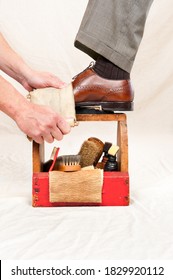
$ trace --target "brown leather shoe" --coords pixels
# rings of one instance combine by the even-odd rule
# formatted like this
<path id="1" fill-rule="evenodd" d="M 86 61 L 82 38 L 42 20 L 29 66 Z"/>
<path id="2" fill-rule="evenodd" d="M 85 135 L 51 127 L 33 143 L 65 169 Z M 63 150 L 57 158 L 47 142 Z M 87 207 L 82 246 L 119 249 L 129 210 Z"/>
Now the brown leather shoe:
<path id="1" fill-rule="evenodd" d="M 131 84 L 130 80 L 113 80 L 105 79 L 97 75 L 95 71 L 94 71 L 90 65 L 87 69 L 80 73 L 73 79 L 72 84 L 74 93 L 75 103 L 76 109 L 81 108 L 85 108 L 98 110 L 111 111 L 133 111 L 133 103 L 134 93 Z"/>

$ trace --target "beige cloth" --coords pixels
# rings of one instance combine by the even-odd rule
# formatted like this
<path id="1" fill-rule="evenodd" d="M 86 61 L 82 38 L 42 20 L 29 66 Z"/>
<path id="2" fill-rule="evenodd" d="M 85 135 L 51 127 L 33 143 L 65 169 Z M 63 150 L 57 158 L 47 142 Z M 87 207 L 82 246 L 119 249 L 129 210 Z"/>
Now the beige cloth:
<path id="1" fill-rule="evenodd" d="M 74 126 L 76 123 L 75 104 L 73 91 L 72 84 L 69 84 L 67 87 L 60 89 L 50 87 L 46 88 L 33 90 L 28 96 L 31 102 L 35 104 L 50 106 L 54 111 L 58 113 L 62 116 L 68 121 L 71 126 Z"/>
<path id="2" fill-rule="evenodd" d="M 57 202 L 80 203 L 101 203 L 102 199 L 103 174 L 103 170 L 97 169 L 93 170 L 84 170 L 73 172 L 67 172 L 55 171 L 49 172 L 49 198 L 50 202 Z"/>

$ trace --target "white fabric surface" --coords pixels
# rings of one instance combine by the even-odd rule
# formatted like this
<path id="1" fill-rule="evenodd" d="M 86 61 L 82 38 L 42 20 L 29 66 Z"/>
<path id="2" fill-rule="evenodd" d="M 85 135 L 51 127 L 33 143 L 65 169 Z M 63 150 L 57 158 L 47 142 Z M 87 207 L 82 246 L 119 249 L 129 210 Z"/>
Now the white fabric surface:
<path id="1" fill-rule="evenodd" d="M 0 259 L 172 259 L 173 255 L 173 124 L 173 64 L 172 60 L 173 40 L 172 32 L 173 24 L 173 4 L 172 0 L 163 1 L 155 0 L 150 12 L 147 22 L 144 37 L 139 50 L 132 73 L 132 78 L 135 90 L 135 112 L 128 112 L 130 184 L 131 192 L 131 203 L 129 207 L 79 208 L 31 208 L 31 199 L 32 156 L 30 143 L 12 120 L 0 112 L 0 159 L 1 163 L 0 172 Z M 85 68 L 92 59 L 73 47 L 73 42 L 88 0 L 62 0 L 29 0 L 0 0 L 0 29 L 12 47 L 35 69 L 50 71 L 57 75 L 67 82 L 76 74 Z M 72 133 L 64 138 L 63 142 L 54 144 L 61 145 L 65 152 L 76 152 L 82 142 L 87 136 L 93 136 L 112 141 L 114 136 L 112 124 L 82 124 L 77 128 L 72 129 Z M 19 89 L 22 94 L 26 94 L 25 90 L 16 82 L 2 73 L 14 85 Z M 52 148 L 47 147 L 47 158 Z"/>

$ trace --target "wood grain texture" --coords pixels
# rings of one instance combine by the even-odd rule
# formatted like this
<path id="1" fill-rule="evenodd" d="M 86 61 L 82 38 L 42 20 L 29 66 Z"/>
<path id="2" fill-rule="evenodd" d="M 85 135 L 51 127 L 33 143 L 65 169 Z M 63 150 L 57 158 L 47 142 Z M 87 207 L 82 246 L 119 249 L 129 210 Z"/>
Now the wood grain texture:
<path id="1" fill-rule="evenodd" d="M 33 156 L 32 154 L 33 162 L 33 173 L 36 172 L 41 172 L 42 170 L 42 165 L 44 161 L 44 142 L 43 144 L 39 144 L 34 141 L 33 142 Z"/>

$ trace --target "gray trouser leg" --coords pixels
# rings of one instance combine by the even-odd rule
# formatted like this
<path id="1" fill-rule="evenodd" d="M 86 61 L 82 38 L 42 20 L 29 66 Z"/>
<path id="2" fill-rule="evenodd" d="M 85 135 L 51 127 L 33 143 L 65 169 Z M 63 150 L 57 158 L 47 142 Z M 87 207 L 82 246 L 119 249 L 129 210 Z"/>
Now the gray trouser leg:
<path id="1" fill-rule="evenodd" d="M 148 12 L 153 0 L 89 0 L 81 25 L 75 40 L 75 46 L 95 59 L 96 59 L 98 55 L 101 55 L 128 72 L 131 70 L 140 43 L 143 36 L 144 28 Z"/>

